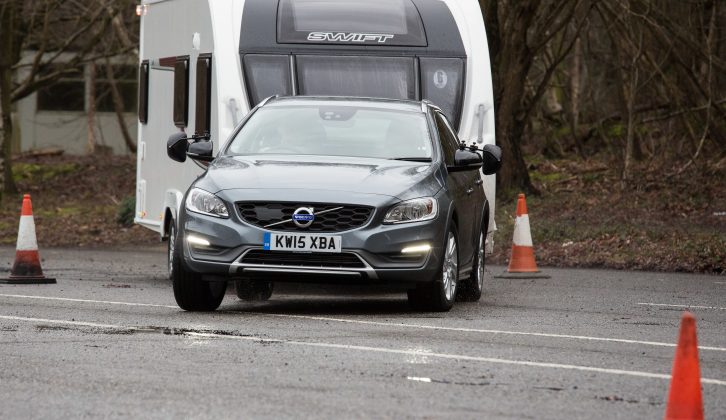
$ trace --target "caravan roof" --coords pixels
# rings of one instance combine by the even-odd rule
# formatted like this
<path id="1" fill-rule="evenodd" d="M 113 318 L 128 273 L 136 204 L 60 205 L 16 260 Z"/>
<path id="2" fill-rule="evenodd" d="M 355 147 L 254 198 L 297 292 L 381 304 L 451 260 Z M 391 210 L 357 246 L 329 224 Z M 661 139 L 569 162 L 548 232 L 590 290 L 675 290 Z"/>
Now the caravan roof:
<path id="1" fill-rule="evenodd" d="M 455 20 L 446 4 L 438 0 L 368 0 L 364 2 L 333 0 L 282 0 L 278 2 L 266 0 L 247 0 L 242 22 L 239 49 L 240 54 L 257 53 L 289 53 L 293 51 L 302 53 L 321 52 L 330 53 L 377 54 L 411 56 L 418 55 L 466 58 L 466 52 Z"/>

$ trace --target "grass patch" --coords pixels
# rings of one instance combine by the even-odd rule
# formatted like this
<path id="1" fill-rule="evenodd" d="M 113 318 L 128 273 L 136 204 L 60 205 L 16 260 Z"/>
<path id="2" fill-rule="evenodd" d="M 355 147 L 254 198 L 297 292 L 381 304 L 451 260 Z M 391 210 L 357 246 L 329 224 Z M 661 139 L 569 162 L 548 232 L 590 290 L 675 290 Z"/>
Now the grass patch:
<path id="1" fill-rule="evenodd" d="M 568 160 L 538 161 L 530 175 L 541 194 L 527 196 L 531 231 L 538 265 L 546 266 L 575 267 L 599 267 L 667 271 L 702 272 L 720 274 L 726 273 L 726 217 L 718 215 L 726 209 L 726 197 L 722 192 L 723 183 L 714 179 L 726 179 L 726 170 L 717 170 L 715 174 L 690 171 L 682 176 L 666 180 L 660 175 L 667 171 L 639 168 L 643 174 L 633 184 L 623 189 L 616 170 L 608 162 Z M 517 192 L 499 191 L 495 217 L 498 229 L 495 235 L 495 251 L 488 261 L 507 265 L 511 248 Z"/>
<path id="2" fill-rule="evenodd" d="M 74 247 L 79 246 L 104 246 L 123 247 L 159 244 L 159 234 L 135 225 L 119 225 L 116 220 L 117 212 L 125 197 L 134 196 L 136 176 L 134 157 L 108 156 L 100 164 L 96 156 L 46 156 L 42 157 L 24 157 L 14 162 L 14 176 L 20 193 L 16 196 L 4 196 L 0 206 L 0 245 L 15 245 L 23 193 L 31 193 L 38 243 L 41 248 L 52 246 Z"/>
<path id="3" fill-rule="evenodd" d="M 39 209 L 34 209 L 34 216 L 41 218 L 48 218 L 65 217 L 83 214 L 85 210 L 82 206 L 78 204 L 75 206 L 63 207 L 59 207 L 52 209 L 47 209 L 43 208 Z"/>
<path id="4" fill-rule="evenodd" d="M 75 172 L 79 169 L 79 164 L 74 162 L 65 162 L 47 165 L 46 164 L 18 162 L 13 164 L 13 178 L 16 183 L 35 183 L 48 181 L 61 176 Z"/>
<path id="5" fill-rule="evenodd" d="M 543 173 L 535 170 L 530 172 L 530 177 L 533 182 L 538 183 L 552 183 L 560 181 L 566 178 L 566 174 L 556 172 L 548 173 Z"/>

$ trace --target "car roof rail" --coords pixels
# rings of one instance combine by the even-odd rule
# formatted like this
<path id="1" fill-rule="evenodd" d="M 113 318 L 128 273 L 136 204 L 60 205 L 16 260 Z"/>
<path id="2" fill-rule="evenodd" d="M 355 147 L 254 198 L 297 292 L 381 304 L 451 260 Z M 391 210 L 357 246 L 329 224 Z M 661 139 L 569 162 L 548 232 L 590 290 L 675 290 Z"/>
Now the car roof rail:
<path id="1" fill-rule="evenodd" d="M 261 107 L 262 107 L 269 102 L 269 101 L 273 99 L 276 99 L 281 95 L 277 94 L 268 97 L 264 99 L 256 106 Z"/>

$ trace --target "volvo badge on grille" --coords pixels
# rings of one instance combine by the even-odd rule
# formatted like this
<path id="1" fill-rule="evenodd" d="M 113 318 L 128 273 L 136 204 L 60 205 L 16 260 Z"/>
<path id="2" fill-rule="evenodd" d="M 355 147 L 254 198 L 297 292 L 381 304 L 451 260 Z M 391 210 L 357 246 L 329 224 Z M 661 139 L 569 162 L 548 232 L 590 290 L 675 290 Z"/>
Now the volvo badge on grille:
<path id="1" fill-rule="evenodd" d="M 299 227 L 304 228 L 308 227 L 312 224 L 315 219 L 314 210 L 312 207 L 300 207 L 293 212 L 292 219 L 293 223 Z"/>

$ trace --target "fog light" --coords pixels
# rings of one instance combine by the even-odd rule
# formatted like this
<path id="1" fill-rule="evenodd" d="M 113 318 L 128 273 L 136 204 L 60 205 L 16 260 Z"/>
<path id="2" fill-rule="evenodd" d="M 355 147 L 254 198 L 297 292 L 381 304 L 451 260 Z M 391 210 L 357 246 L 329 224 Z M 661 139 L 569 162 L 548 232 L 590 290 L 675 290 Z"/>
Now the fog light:
<path id="1" fill-rule="evenodd" d="M 193 235 L 187 235 L 186 238 L 187 242 L 191 245 L 204 246 L 210 246 L 210 242 L 207 240 L 203 238 Z"/>
<path id="2" fill-rule="evenodd" d="M 411 246 L 403 248 L 401 251 L 402 255 L 403 254 L 424 253 L 430 251 L 432 245 L 428 244 L 418 244 L 420 245 Z"/>

